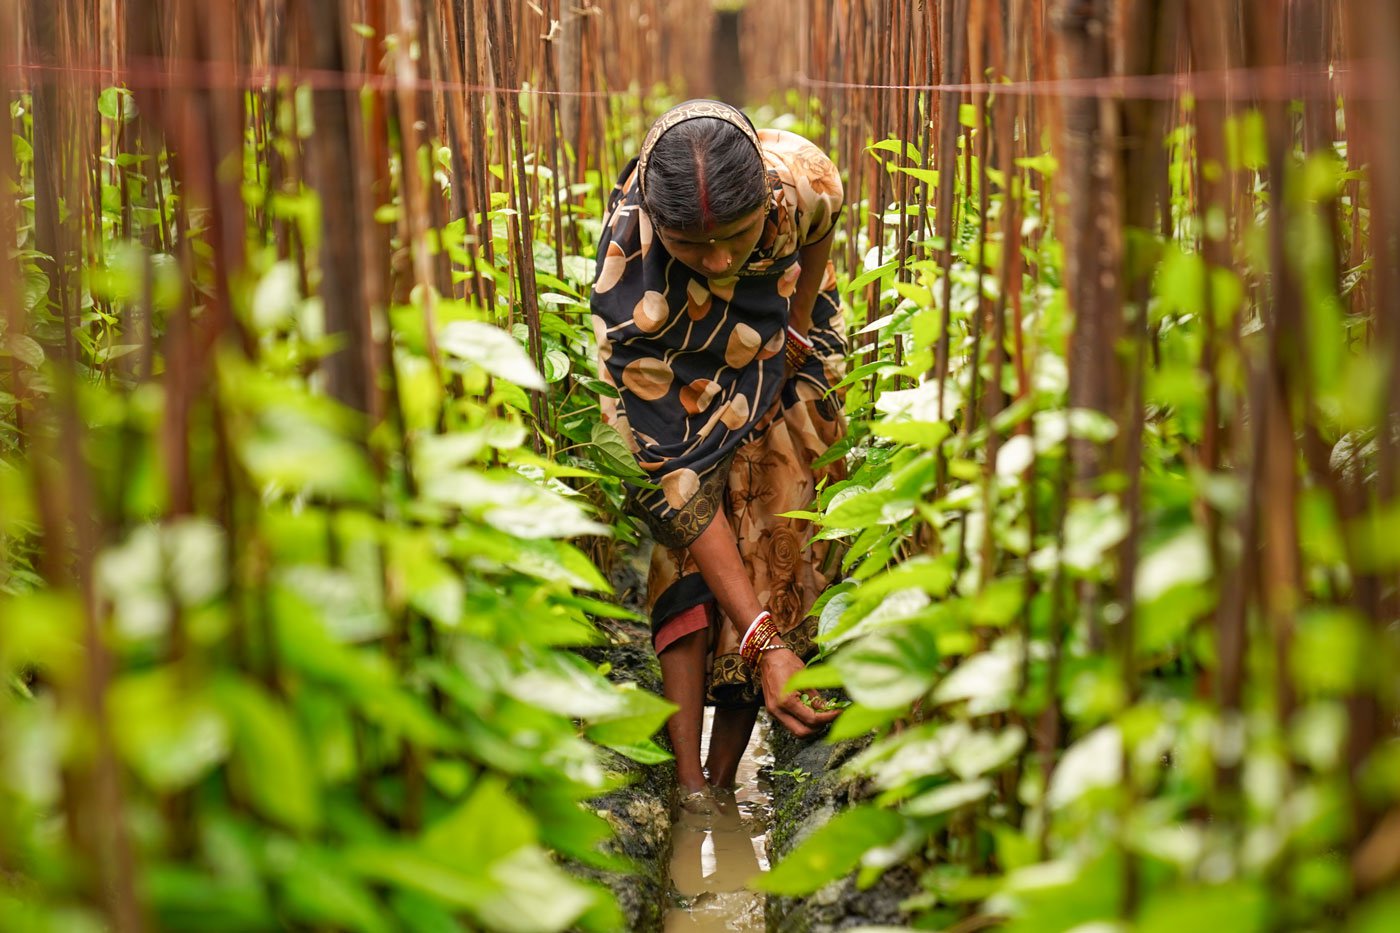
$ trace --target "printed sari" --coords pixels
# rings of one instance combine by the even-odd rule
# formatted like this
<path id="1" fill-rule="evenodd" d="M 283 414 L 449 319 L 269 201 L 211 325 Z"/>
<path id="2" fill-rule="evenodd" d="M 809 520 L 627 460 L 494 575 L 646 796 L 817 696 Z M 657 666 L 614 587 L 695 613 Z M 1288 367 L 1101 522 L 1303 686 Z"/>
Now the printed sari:
<path id="1" fill-rule="evenodd" d="M 618 390 L 620 398 L 601 398 L 603 418 L 621 432 L 654 487 L 632 486 L 628 491 L 633 509 L 646 520 L 655 540 L 647 599 L 658 653 L 684 634 L 710 628 L 709 703 L 752 706 L 760 696 L 737 652 L 737 637 L 723 621 L 686 547 L 715 519 L 730 520 L 759 599 L 800 654 L 810 656 L 813 640 L 805 614 L 835 572 L 825 541 L 812 543 L 809 523 L 779 514 L 809 507 L 819 484 L 843 476 L 840 462 L 814 472 L 810 464 L 845 432 L 838 398 L 828 392 L 844 373 L 846 344 L 843 319 L 830 265 L 812 314 L 812 354 L 797 372 L 788 372 L 784 354 L 790 300 L 800 274 L 799 249 L 832 234 L 842 203 L 842 185 L 830 160 L 804 138 L 784 131 L 766 130 L 756 134 L 773 193 L 759 245 L 736 276 L 723 280 L 704 277 L 669 255 L 641 208 L 635 160 L 625 169 L 611 196 L 601 239 L 591 306 L 602 379 Z"/>

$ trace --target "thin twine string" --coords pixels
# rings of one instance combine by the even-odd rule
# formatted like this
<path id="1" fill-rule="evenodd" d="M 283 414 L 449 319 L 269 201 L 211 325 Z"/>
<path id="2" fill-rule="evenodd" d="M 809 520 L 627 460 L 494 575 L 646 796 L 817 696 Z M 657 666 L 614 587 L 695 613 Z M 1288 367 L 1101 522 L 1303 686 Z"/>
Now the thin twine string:
<path id="1" fill-rule="evenodd" d="M 63 66 L 41 63 L 10 63 L 3 70 L 32 80 L 62 81 L 72 74 L 84 79 L 87 83 L 106 85 L 118 81 L 123 87 L 144 89 L 183 88 L 249 90 L 267 89 L 285 81 L 316 90 L 410 90 L 419 91 L 533 94 L 566 97 L 613 97 L 613 92 L 598 90 L 569 91 L 528 86 L 515 88 L 424 78 L 404 79 L 392 74 L 281 67 L 240 66 L 232 63 L 182 59 L 134 59 L 122 66 Z"/>
<path id="2" fill-rule="evenodd" d="M 1331 98 L 1342 92 L 1353 97 L 1365 97 L 1370 90 L 1377 98 L 1394 96 L 1395 90 L 1381 87 L 1382 70 L 1378 62 L 1352 62 L 1329 67 L 1265 66 L 1198 72 L 1139 75 L 1123 75 L 1010 82 L 985 82 L 942 84 L 868 84 L 817 79 L 800 73 L 794 77 L 802 86 L 818 88 L 977 93 L 1040 97 L 1139 99 L 1171 99 L 1186 92 L 1198 98 L 1248 97 L 1263 100 L 1288 100 L 1313 97 Z"/>
<path id="3" fill-rule="evenodd" d="M 1397 89 L 1384 84 L 1385 69 L 1377 62 L 1351 62 L 1328 67 L 1266 66 L 1203 72 L 1018 81 L 939 84 L 874 84 L 817 79 L 799 72 L 790 77 L 799 85 L 810 88 L 886 91 L 943 92 L 1041 97 L 1168 100 L 1187 93 L 1199 99 L 1243 98 L 1260 100 L 1331 99 L 1342 93 L 1355 99 L 1395 97 Z M 588 98 L 615 96 L 613 91 L 552 89 L 533 86 L 507 87 L 429 78 L 404 79 L 392 74 L 278 67 L 242 67 L 234 63 L 171 59 L 134 59 L 120 66 L 63 66 L 41 63 L 10 63 L 4 70 L 30 80 L 60 81 L 76 77 L 97 85 L 118 82 L 129 88 L 210 88 L 248 90 L 265 89 L 285 81 L 317 90 L 403 90 L 494 94 L 503 93 Z"/>

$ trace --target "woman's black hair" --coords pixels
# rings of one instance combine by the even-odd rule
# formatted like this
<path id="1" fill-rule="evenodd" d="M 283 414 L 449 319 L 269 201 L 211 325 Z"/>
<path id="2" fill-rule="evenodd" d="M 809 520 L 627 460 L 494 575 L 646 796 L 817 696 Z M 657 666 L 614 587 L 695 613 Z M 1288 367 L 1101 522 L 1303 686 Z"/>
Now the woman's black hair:
<path id="1" fill-rule="evenodd" d="M 709 228 L 734 222 L 765 204 L 771 195 L 765 167 L 753 142 L 736 126 L 718 118 L 701 117 L 680 122 L 658 138 L 647 159 L 643 206 L 655 226 L 676 230 Z"/>

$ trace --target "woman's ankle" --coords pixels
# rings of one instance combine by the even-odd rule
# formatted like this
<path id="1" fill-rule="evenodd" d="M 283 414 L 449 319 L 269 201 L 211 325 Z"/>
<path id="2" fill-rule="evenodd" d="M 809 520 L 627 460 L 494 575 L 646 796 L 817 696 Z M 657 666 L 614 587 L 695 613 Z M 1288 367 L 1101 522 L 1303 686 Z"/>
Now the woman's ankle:
<path id="1" fill-rule="evenodd" d="M 678 784 L 683 794 L 692 793 L 706 789 L 709 785 L 703 773 L 698 769 L 692 771 L 688 769 L 682 770 L 678 768 L 677 775 Z"/>
<path id="2" fill-rule="evenodd" d="M 706 770 L 709 777 L 709 784 L 715 788 L 729 788 L 734 786 L 736 782 L 737 772 L 737 766 L 727 769 L 720 769 L 710 768 Z"/>

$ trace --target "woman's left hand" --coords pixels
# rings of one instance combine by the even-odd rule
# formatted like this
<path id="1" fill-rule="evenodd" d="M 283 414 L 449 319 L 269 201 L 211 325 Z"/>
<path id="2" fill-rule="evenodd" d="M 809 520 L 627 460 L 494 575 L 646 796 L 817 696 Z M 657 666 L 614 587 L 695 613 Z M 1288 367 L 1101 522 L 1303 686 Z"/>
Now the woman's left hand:
<path id="1" fill-rule="evenodd" d="M 814 690 L 784 691 L 789 680 L 806 666 L 790 648 L 783 647 L 763 651 L 759 663 L 759 674 L 767 708 L 771 716 L 797 737 L 804 737 L 812 735 L 839 715 L 840 709 L 820 709 L 821 696 Z"/>

